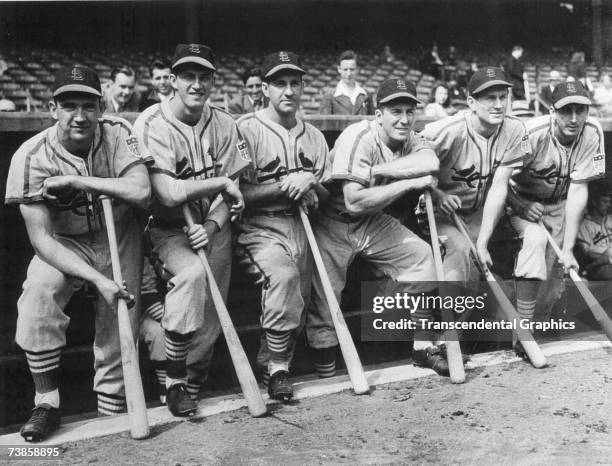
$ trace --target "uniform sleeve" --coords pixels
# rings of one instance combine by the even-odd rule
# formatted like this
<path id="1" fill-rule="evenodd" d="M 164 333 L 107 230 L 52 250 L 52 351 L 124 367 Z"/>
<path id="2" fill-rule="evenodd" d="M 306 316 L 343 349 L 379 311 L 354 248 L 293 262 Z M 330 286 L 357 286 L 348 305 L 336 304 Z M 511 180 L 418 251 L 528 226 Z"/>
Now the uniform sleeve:
<path id="1" fill-rule="evenodd" d="M 320 183 L 327 183 L 331 177 L 331 163 L 327 143 L 322 133 L 317 130 L 317 158 L 313 170 L 314 174 Z"/>
<path id="2" fill-rule="evenodd" d="M 177 178 L 176 161 L 176 157 L 170 141 L 169 133 L 167 128 L 162 128 L 155 120 L 151 121 L 149 118 L 145 118 L 143 113 L 134 124 L 134 132 L 140 145 L 139 149 L 141 150 L 144 158 L 151 158 L 152 162 L 149 166 L 149 172 L 159 174 L 165 174 L 173 178 Z"/>
<path id="3" fill-rule="evenodd" d="M 216 171 L 217 176 L 226 176 L 232 179 L 236 179 L 240 174 L 251 166 L 251 158 L 247 143 L 244 140 L 234 120 L 227 113 L 219 114 L 219 110 L 213 109 L 213 112 L 217 112 L 219 117 L 219 124 L 215 126 L 216 133 L 214 152 Z"/>
<path id="4" fill-rule="evenodd" d="M 367 187 L 370 183 L 371 175 L 371 168 L 376 157 L 375 150 L 378 150 L 376 144 L 371 142 L 368 133 L 370 133 L 369 127 L 364 130 L 356 134 L 353 127 L 347 132 L 341 134 L 336 143 L 333 151 L 332 172 L 331 177 L 335 180 L 353 181 L 361 184 Z"/>
<path id="5" fill-rule="evenodd" d="M 422 139 L 428 143 L 430 148 L 435 152 L 440 162 L 441 166 L 449 159 L 452 153 L 453 140 L 454 140 L 448 129 L 441 130 L 437 130 L 437 126 L 434 122 L 426 125 L 419 135 Z"/>
<path id="6" fill-rule="evenodd" d="M 152 164 L 154 159 L 150 156 L 141 154 L 140 145 L 138 139 L 132 131 L 131 125 L 126 120 L 121 122 L 110 127 L 116 130 L 116 143 L 113 156 L 114 176 L 119 177 L 123 176 L 131 167 L 141 164 Z"/>
<path id="7" fill-rule="evenodd" d="M 601 125 L 595 120 L 589 120 L 585 125 L 583 139 L 583 146 L 578 148 L 578 156 L 579 158 L 570 174 L 571 183 L 586 183 L 594 179 L 604 177 L 606 166 L 604 144 L 604 137 Z"/>
<path id="8" fill-rule="evenodd" d="M 241 179 L 250 184 L 257 184 L 257 178 L 256 170 L 257 166 L 257 145 L 256 136 L 249 122 L 250 118 L 245 120 L 241 119 L 237 123 L 238 130 L 241 135 L 251 157 L 251 163 L 241 172 L 240 177 Z"/>
<path id="9" fill-rule="evenodd" d="M 40 156 L 35 149 L 29 148 L 27 149 L 22 146 L 11 159 L 7 180 L 5 200 L 5 204 L 25 204 L 43 201 L 42 191 L 44 180 L 49 177 L 59 175 L 58 170 L 43 161 L 47 159 Z M 38 150 L 45 151 L 44 145 L 38 148 Z"/>
<path id="10" fill-rule="evenodd" d="M 525 125 L 517 119 L 509 119 L 504 123 L 508 124 L 508 135 L 506 141 L 499 141 L 506 144 L 506 149 L 503 154 L 500 165 L 509 167 L 520 168 L 532 152 L 531 145 Z"/>

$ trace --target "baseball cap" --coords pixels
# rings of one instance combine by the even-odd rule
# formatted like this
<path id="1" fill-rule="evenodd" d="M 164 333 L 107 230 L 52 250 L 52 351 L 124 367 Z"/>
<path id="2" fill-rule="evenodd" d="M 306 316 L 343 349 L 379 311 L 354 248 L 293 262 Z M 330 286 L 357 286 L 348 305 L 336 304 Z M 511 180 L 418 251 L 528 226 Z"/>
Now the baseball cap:
<path id="1" fill-rule="evenodd" d="M 267 78 L 280 71 L 285 70 L 291 70 L 306 74 L 306 72 L 302 67 L 300 57 L 295 53 L 287 51 L 280 51 L 265 55 L 262 69 L 264 78 Z"/>
<path id="2" fill-rule="evenodd" d="M 376 97 L 377 106 L 399 98 L 408 98 L 418 103 L 422 103 L 416 96 L 416 88 L 412 82 L 402 79 L 392 78 L 384 81 L 379 88 Z"/>
<path id="3" fill-rule="evenodd" d="M 469 95 L 474 95 L 494 86 L 503 86 L 512 87 L 512 84 L 507 81 L 504 71 L 500 68 L 494 67 L 486 67 L 475 72 L 470 79 L 468 83 L 468 91 Z"/>
<path id="4" fill-rule="evenodd" d="M 215 56 L 212 50 L 207 46 L 200 44 L 190 43 L 192 44 L 179 44 L 177 45 L 171 61 L 171 67 L 173 70 L 179 65 L 189 63 L 200 65 L 213 71 L 216 71 L 215 64 Z"/>
<path id="5" fill-rule="evenodd" d="M 79 92 L 92 94 L 98 97 L 102 97 L 100 80 L 96 72 L 87 66 L 75 64 L 71 66 L 59 69 L 56 74 L 53 86 L 53 98 L 63 93 L 70 92 Z"/>
<path id="6" fill-rule="evenodd" d="M 576 80 L 571 82 L 564 82 L 557 85 L 552 94 L 552 101 L 554 108 L 558 109 L 566 105 L 573 103 L 587 105 L 591 105 L 591 101 L 588 92 L 582 84 L 581 82 Z"/>

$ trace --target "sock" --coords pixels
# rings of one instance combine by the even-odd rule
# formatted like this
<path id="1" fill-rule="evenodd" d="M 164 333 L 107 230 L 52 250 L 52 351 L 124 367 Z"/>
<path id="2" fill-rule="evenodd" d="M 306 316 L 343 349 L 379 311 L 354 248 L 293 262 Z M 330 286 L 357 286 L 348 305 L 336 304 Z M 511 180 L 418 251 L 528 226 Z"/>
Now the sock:
<path id="1" fill-rule="evenodd" d="M 156 321 L 160 322 L 163 316 L 164 312 L 164 307 L 157 294 L 158 293 L 146 293 L 142 295 L 142 307 L 144 310 L 144 314 L 147 315 Z"/>
<path id="2" fill-rule="evenodd" d="M 167 376 L 166 379 L 166 387 L 168 388 L 176 383 L 182 383 L 186 385 L 187 379 L 186 358 L 193 333 L 185 334 L 180 334 L 166 330 L 165 333 L 166 363 Z"/>
<path id="3" fill-rule="evenodd" d="M 188 380 L 187 383 L 186 388 L 189 395 L 192 400 L 196 401 L 198 397 L 200 389 L 200 384 L 197 382 L 192 380 Z"/>
<path id="4" fill-rule="evenodd" d="M 432 331 L 427 329 L 424 322 L 429 322 L 433 321 L 434 315 L 434 311 L 426 306 L 421 306 L 423 307 L 411 310 L 411 319 L 415 324 L 413 350 L 421 350 L 433 346 L 434 335 Z M 422 299 L 426 300 L 428 296 L 438 296 L 438 289 L 417 294 L 422 297 Z"/>
<path id="5" fill-rule="evenodd" d="M 518 315 L 520 319 L 525 319 L 532 320 L 535 312 L 535 308 L 537 300 L 537 296 L 541 280 L 520 278 L 518 279 L 516 284 L 517 290 L 517 299 L 516 299 Z M 513 347 L 518 340 L 516 333 L 513 333 Z"/>
<path id="6" fill-rule="evenodd" d="M 34 402 L 35 406 L 39 406 L 43 404 L 49 405 L 54 408 L 59 408 L 60 404 L 60 400 L 58 388 L 54 390 L 49 392 L 43 393 L 36 393 Z"/>
<path id="7" fill-rule="evenodd" d="M 54 391 L 58 389 L 61 351 L 63 350 L 59 348 L 54 350 L 48 351 L 34 352 L 26 351 L 26 357 L 29 369 L 31 373 L 35 387 L 36 394 L 42 394 Z"/>
<path id="8" fill-rule="evenodd" d="M 111 416 L 121 414 L 127 410 L 127 405 L 126 400 L 124 396 L 116 395 L 111 395 L 97 392 L 98 410 L 98 414 L 102 416 Z"/>
<path id="9" fill-rule="evenodd" d="M 166 392 L 166 378 L 167 374 L 166 369 L 166 361 L 152 361 L 155 373 L 157 378 L 159 390 L 159 396 L 165 396 Z"/>
<path id="10" fill-rule="evenodd" d="M 317 348 L 313 349 L 313 362 L 317 373 L 320 378 L 326 378 L 334 376 L 336 371 L 336 361 L 337 345 L 332 347 L 324 348 Z"/>
<path id="11" fill-rule="evenodd" d="M 282 331 L 266 330 L 265 332 L 270 358 L 268 364 L 268 369 L 270 376 L 281 370 L 288 371 L 289 367 L 290 350 L 293 343 L 293 339 L 292 337 L 293 331 Z"/>

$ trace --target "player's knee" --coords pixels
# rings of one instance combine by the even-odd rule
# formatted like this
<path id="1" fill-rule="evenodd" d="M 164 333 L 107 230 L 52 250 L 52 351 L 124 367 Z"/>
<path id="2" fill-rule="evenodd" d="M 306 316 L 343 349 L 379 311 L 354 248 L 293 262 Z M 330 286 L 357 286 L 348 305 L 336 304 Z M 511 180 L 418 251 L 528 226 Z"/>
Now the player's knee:
<path id="1" fill-rule="evenodd" d="M 182 285 L 192 287 L 195 289 L 204 289 L 206 282 L 206 275 L 202 265 L 198 260 L 181 269 L 171 280 L 176 285 Z"/>
<path id="2" fill-rule="evenodd" d="M 539 227 L 530 230 L 524 235 L 523 242 L 523 248 L 528 248 L 531 250 L 539 250 L 544 251 L 547 245 L 547 238 L 546 234 L 543 230 Z"/>
<path id="3" fill-rule="evenodd" d="M 280 287 L 288 290 L 299 291 L 300 289 L 300 274 L 295 264 L 288 262 L 283 262 L 273 269 L 273 273 L 269 277 L 269 283 L 270 287 Z"/>

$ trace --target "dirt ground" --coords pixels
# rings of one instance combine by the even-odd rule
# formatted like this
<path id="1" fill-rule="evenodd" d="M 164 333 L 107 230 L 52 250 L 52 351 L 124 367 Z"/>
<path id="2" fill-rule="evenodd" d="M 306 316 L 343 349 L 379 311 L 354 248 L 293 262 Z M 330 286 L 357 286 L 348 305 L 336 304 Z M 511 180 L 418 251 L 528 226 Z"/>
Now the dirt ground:
<path id="1" fill-rule="evenodd" d="M 356 396 L 348 392 L 305 400 L 295 404 L 271 406 L 271 416 L 258 419 L 251 418 L 246 410 L 214 416 L 194 422 L 186 421 L 156 429 L 149 440 L 133 441 L 125 434 L 63 445 L 62 463 L 135 464 L 191 465 L 196 464 L 403 464 L 407 463 L 428 464 L 612 464 L 612 351 L 598 350 L 551 357 L 549 369 L 537 370 L 525 363 L 506 364 L 470 371 L 465 385 L 451 385 L 447 379 L 434 376 L 419 380 L 380 386 L 369 396 Z"/>

